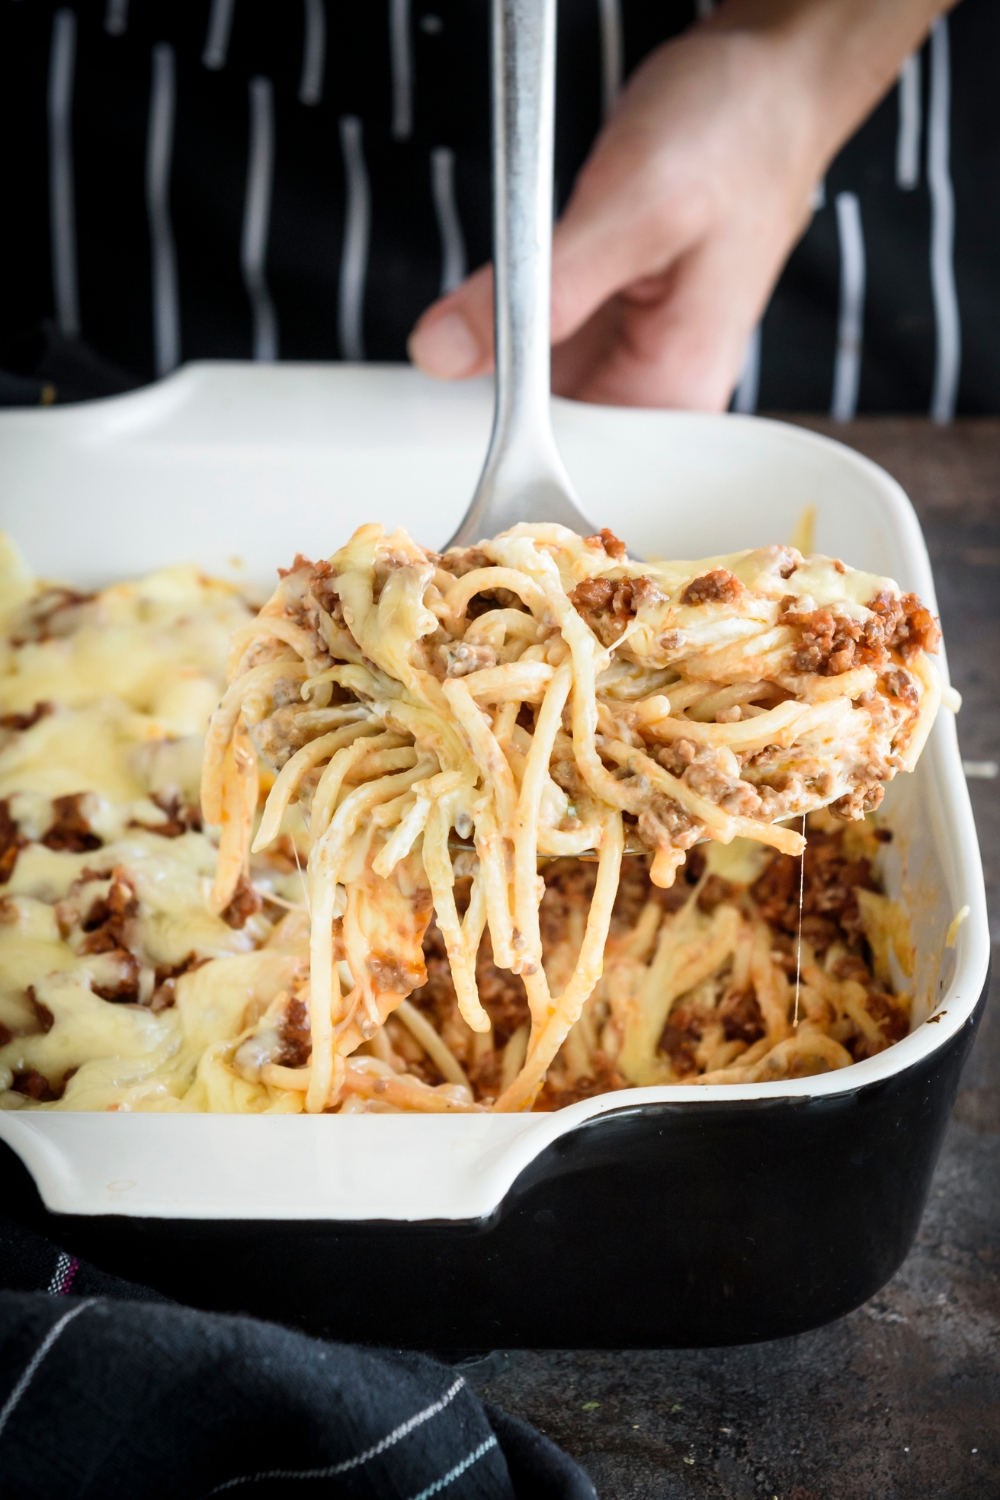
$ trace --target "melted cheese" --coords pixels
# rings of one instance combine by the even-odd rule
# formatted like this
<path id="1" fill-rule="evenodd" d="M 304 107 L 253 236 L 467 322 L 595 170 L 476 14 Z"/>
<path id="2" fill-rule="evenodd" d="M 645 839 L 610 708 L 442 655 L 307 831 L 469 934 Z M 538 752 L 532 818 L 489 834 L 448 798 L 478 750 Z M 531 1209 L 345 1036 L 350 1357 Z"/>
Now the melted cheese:
<path id="1" fill-rule="evenodd" d="M 147 722 L 128 712 L 119 700 L 112 699 L 75 710 L 58 709 L 15 738 L 0 754 L 0 798 L 20 793 L 35 793 L 50 799 L 87 790 L 113 802 L 129 803 L 144 796 L 145 788 L 129 766 L 129 755 L 133 746 L 148 738 L 163 738 L 157 725 L 146 726 Z M 35 696 L 32 704 L 18 706 L 22 712 L 30 710 L 34 702 L 49 701 Z"/>
<path id="2" fill-rule="evenodd" d="M 250 617 L 236 591 L 189 568 L 168 568 L 141 580 L 114 586 L 45 620 L 46 595 L 32 579 L 7 539 L 0 536 L 0 618 L 9 636 L 0 656 L 0 712 L 10 727 L 0 729 L 0 795 L 23 840 L 10 879 L 0 890 L 0 1024 L 11 1037 L 0 1049 L 0 1087 L 9 1089 L 14 1075 L 36 1072 L 56 1090 L 69 1075 L 63 1097 L 40 1108 L 132 1109 L 299 1108 L 299 1098 L 241 1081 L 225 1063 L 242 1033 L 303 968 L 302 917 L 293 911 L 278 930 L 259 912 L 237 928 L 211 912 L 204 901 L 218 862 L 215 830 L 165 837 L 154 829 L 170 825 L 157 795 L 196 805 L 206 723 L 225 685 L 225 656 L 230 634 Z M 79 925 L 110 890 L 112 870 L 122 871 L 138 906 L 128 917 L 128 946 L 138 962 L 138 995 L 148 1002 L 160 974 L 201 963 L 175 979 L 175 1004 L 163 1010 L 104 999 L 94 988 L 112 992 L 131 963 L 120 951 L 87 953 L 87 931 Z M 42 843 L 55 818 L 54 799 L 82 795 L 79 808 L 101 847 L 76 852 Z M 301 888 L 278 870 L 258 866 L 259 883 L 298 902 Z M 0 1093 L 0 1107 L 37 1107 L 21 1093 Z M 48 706 L 35 723 L 20 728 L 10 716 L 30 715 L 40 703 Z"/>
<path id="3" fill-rule="evenodd" d="M 186 567 L 167 568 L 140 581 L 112 586 L 80 609 L 81 623 L 69 635 L 25 644 L 17 650 L 11 671 L 0 680 L 0 712 L 25 711 L 42 699 L 75 708 L 113 696 L 134 709 L 162 719 L 167 732 L 203 731 L 217 698 L 219 674 L 231 632 L 246 623 L 246 607 L 235 589 Z"/>
<path id="4" fill-rule="evenodd" d="M 235 631 L 248 643 L 248 609 L 233 588 L 179 566 L 84 597 L 34 582 L 10 545 L 0 536 L 0 853 L 8 879 L 0 894 L 0 1108 L 285 1112 L 327 1107 L 329 1096 L 286 1061 L 287 996 L 305 996 L 310 960 L 309 901 L 284 855 L 258 855 L 250 868 L 257 894 L 274 894 L 277 902 L 242 921 L 246 851 L 229 848 L 216 827 L 198 831 L 195 809 L 207 720 L 226 687 L 226 650 Z M 339 1014 L 320 986 L 339 974 L 342 996 L 356 988 L 382 1019 L 419 979 L 422 932 L 431 901 L 434 837 L 473 826 L 487 800 L 472 800 L 483 717 L 469 691 L 414 666 L 441 623 L 422 596 L 435 567 L 406 541 L 375 598 L 366 562 L 338 574 L 347 625 L 345 664 L 314 678 L 315 704 L 299 699 L 307 662 L 262 663 L 242 708 L 257 730 L 271 710 L 277 731 L 297 712 L 308 742 L 344 721 L 328 682 L 343 677 L 359 687 L 351 723 L 379 696 L 389 741 L 376 772 L 400 776 L 398 798 L 370 804 L 361 835 L 324 877 L 309 867 L 313 904 L 329 895 L 328 920 L 342 921 L 343 951 L 313 948 L 309 1020 L 313 1036 Z M 899 591 L 889 581 L 774 546 L 690 564 L 615 567 L 594 547 L 517 529 L 492 543 L 495 564 L 522 576 L 526 597 L 542 597 L 543 559 L 554 558 L 565 590 L 586 578 L 653 575 L 664 592 L 649 590 L 613 653 L 587 642 L 607 700 L 598 705 L 612 731 L 607 754 L 624 767 L 635 748 L 627 716 L 650 702 L 666 744 L 687 701 L 735 691 L 737 721 L 686 719 L 678 727 L 709 750 L 715 773 L 738 785 L 743 767 L 726 736 L 744 747 L 759 733 L 768 773 L 813 783 L 832 766 L 826 800 L 850 789 L 856 768 L 868 764 L 878 723 L 855 703 L 872 684 L 848 672 L 831 697 L 823 680 L 797 705 L 796 733 L 771 726 L 771 713 L 743 689 L 787 666 L 795 637 L 780 619 L 783 599 L 863 617 L 874 594 Z M 611 1015 L 621 1032 L 618 1065 L 630 1083 L 670 1081 L 673 1067 L 656 1051 L 672 1001 L 706 983 L 727 962 L 756 963 L 759 1004 L 778 1013 L 785 972 L 748 946 L 737 906 L 722 903 L 710 917 L 691 901 L 676 921 L 648 934 L 650 966 L 633 953 L 609 976 Z M 758 828 L 645 759 L 643 776 L 658 777 L 710 829 L 709 869 L 740 886 L 752 883 L 767 858 L 758 844 L 732 834 Z M 566 598 L 552 595 L 552 608 L 566 606 L 566 640 L 537 639 L 539 620 L 518 612 L 507 658 L 503 622 L 489 623 L 523 702 L 570 661 L 573 633 L 586 630 Z M 886 897 L 858 893 L 881 979 L 893 961 L 907 973 L 908 938 Z M 561 784 L 543 777 L 535 810 L 558 847 L 572 853 L 594 841 Z M 420 674 L 454 713 L 424 755 L 403 742 L 421 729 L 403 685 Z M 531 736 L 512 719 L 508 747 L 484 777 L 513 793 L 528 771 Z M 724 599 L 682 604 L 686 584 L 714 567 L 726 568 L 744 584 L 736 609 Z M 602 941 L 562 973 L 554 1018 L 568 991 L 580 1007 L 601 976 Z M 355 1089 L 384 1067 L 379 1088 L 403 1089 L 410 1108 L 421 1079 L 402 1080 L 378 1052 L 353 1058 Z M 312 656 L 292 572 L 287 612 L 262 616 Z M 442 800 L 431 826 L 429 796 L 403 795 L 452 755 L 458 766 L 434 778 Z M 301 824 L 301 808 L 285 804 L 261 845 Z M 797 835 L 761 817 L 769 843 L 797 851 Z M 251 840 L 258 784 L 255 775 L 239 827 Z M 232 846 L 233 803 L 217 796 L 214 810 Z M 337 1048 L 350 1052 L 367 1032 L 338 1028 Z M 353 791 L 337 783 L 332 798 L 370 793 L 362 767 Z M 512 1044 L 502 1062 L 506 1075 L 526 1061 Z M 276 763 L 260 779 L 265 794 L 286 772 Z M 589 1043 L 569 1025 L 586 1072 Z M 613 854 L 617 810 L 600 839 Z M 485 1012 L 469 1023 L 478 1038 L 489 1026 Z M 222 867 L 233 878 L 217 900 Z M 850 1055 L 832 1041 L 839 1067 Z M 884 708 L 880 733 L 896 723 Z M 502 881 L 487 899 L 506 900 Z"/>

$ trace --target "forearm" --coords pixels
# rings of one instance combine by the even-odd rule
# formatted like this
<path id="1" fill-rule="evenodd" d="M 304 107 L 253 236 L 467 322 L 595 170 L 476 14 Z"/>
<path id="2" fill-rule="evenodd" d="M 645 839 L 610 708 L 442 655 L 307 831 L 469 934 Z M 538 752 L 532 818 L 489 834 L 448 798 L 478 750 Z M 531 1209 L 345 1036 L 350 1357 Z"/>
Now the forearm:
<path id="1" fill-rule="evenodd" d="M 890 87 L 905 57 L 922 43 L 937 17 L 952 7 L 956 0 L 724 0 L 702 25 L 705 32 L 738 33 L 761 40 L 775 61 L 782 53 L 788 68 L 794 69 L 819 106 L 811 112 L 814 138 L 809 147 L 825 166 Z"/>

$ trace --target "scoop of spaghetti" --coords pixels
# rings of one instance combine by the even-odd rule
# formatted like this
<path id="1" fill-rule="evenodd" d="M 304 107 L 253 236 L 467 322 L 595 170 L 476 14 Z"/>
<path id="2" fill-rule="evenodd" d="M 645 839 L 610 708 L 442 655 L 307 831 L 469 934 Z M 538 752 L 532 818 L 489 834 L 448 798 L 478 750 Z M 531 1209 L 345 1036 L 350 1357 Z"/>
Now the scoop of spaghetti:
<path id="1" fill-rule="evenodd" d="M 939 627 L 918 599 L 886 580 L 780 545 L 694 563 L 635 563 L 609 530 L 584 539 L 556 525 L 521 525 L 478 547 L 439 555 L 366 524 L 327 562 L 297 559 L 255 621 L 232 638 L 228 691 L 214 717 L 206 749 L 202 801 L 207 822 L 222 826 L 213 907 L 224 910 L 247 874 L 258 794 L 258 755 L 275 776 L 252 848 L 265 849 L 299 816 L 307 817 L 311 923 L 310 1060 L 300 1079 L 309 1111 L 329 1108 L 348 1090 L 370 1095 L 376 1084 L 353 1055 L 424 978 L 422 940 L 433 911 L 444 941 L 461 1014 L 475 1032 L 491 1026 L 476 989 L 476 954 L 488 924 L 495 964 L 522 976 L 530 1007 L 531 1033 L 523 1068 L 495 1103 L 498 1110 L 528 1109 L 600 975 L 626 833 L 649 851 L 651 880 L 667 887 L 694 842 L 747 837 L 797 856 L 804 838 L 781 822 L 825 806 L 847 820 L 873 810 L 896 771 L 913 769 L 932 724 L 941 694 L 925 653 L 936 650 Z M 542 960 L 538 856 L 570 856 L 597 850 L 596 884 L 576 962 L 558 995 L 552 995 Z M 463 1107 L 458 1095 L 398 1081 L 388 1102 L 425 1110 Z M 472 876 L 471 899 L 460 917 L 454 894 L 455 875 Z M 455 853 L 456 835 L 475 849 Z"/>

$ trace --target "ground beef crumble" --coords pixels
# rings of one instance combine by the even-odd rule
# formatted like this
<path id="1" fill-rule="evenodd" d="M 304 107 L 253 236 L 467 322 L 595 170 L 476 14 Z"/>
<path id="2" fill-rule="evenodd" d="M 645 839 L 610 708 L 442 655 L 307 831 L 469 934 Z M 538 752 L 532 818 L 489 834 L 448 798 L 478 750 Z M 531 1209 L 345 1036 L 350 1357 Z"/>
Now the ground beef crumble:
<path id="1" fill-rule="evenodd" d="M 862 858 L 851 860 L 844 855 L 842 835 L 809 830 L 805 859 L 802 912 L 802 934 L 820 958 L 837 939 L 858 946 L 864 939 L 856 892 L 860 889 L 877 890 L 869 860 Z M 777 854 L 749 891 L 762 918 L 778 931 L 794 938 L 798 933 L 799 910 L 800 860 L 796 857 Z"/>
<path id="2" fill-rule="evenodd" d="M 885 796 L 885 788 L 882 782 L 882 770 L 869 771 L 869 777 L 855 785 L 852 790 L 830 804 L 829 808 L 831 813 L 847 822 L 854 821 L 877 809 Z"/>
<path id="3" fill-rule="evenodd" d="M 169 793 L 161 792 L 153 795 L 151 799 L 166 815 L 166 821 L 158 823 L 149 823 L 134 821 L 128 825 L 169 839 L 177 838 L 190 831 L 201 831 L 203 825 L 200 808 L 193 804 L 184 802 L 178 793 Z"/>
<path id="4" fill-rule="evenodd" d="M 919 702 L 919 696 L 913 679 L 909 673 L 903 669 L 895 669 L 884 674 L 882 681 L 887 694 L 908 707 L 917 707 Z"/>
<path id="5" fill-rule="evenodd" d="M 894 1043 L 902 1039 L 908 1034 L 910 1018 L 907 1014 L 896 1002 L 894 997 L 881 990 L 869 989 L 866 1004 L 867 1010 L 876 1021 L 889 1042 Z"/>
<path id="6" fill-rule="evenodd" d="M 106 953 L 128 948 L 129 924 L 138 915 L 139 903 L 126 870 L 117 865 L 112 873 L 110 886 L 107 895 L 96 899 L 81 922 L 81 928 L 85 936 L 79 951 L 86 954 Z M 108 875 L 85 868 L 80 875 L 80 882 L 106 879 Z"/>
<path id="7" fill-rule="evenodd" d="M 347 630 L 341 604 L 336 592 L 336 574 L 331 563 L 323 559 L 314 562 L 297 552 L 290 569 L 276 569 L 283 583 L 282 600 L 286 617 L 312 637 L 314 655 L 319 662 L 328 656 L 326 634 L 323 627 L 328 617 L 340 629 Z"/>
<path id="8" fill-rule="evenodd" d="M 66 1081 L 59 1087 L 54 1089 L 47 1078 L 35 1068 L 14 1072 L 11 1091 L 22 1095 L 37 1103 L 55 1102 L 63 1096 Z"/>
<path id="9" fill-rule="evenodd" d="M 697 1048 L 707 1028 L 721 1024 L 725 1041 L 739 1041 L 748 1046 L 765 1036 L 766 1030 L 758 1001 L 752 991 L 738 992 L 726 991 L 715 1007 L 690 1001 L 674 1006 L 660 1036 L 659 1050 L 669 1058 L 674 1072 L 681 1078 L 698 1073 Z"/>
<path id="10" fill-rule="evenodd" d="M 878 890 L 867 858 L 849 858 L 843 851 L 843 834 L 810 830 L 805 859 L 802 934 L 821 960 L 835 942 L 844 948 L 832 968 L 833 976 L 840 981 L 855 980 L 867 991 L 866 1007 L 879 1026 L 888 1044 L 909 1033 L 909 1015 L 894 995 L 887 994 L 873 977 L 871 952 L 864 932 L 857 897 L 858 889 Z M 762 917 L 788 942 L 788 974 L 793 975 L 799 904 L 799 859 L 777 854 L 750 891 Z M 856 1037 L 843 1043 L 856 1059 L 867 1055 L 865 1039 Z"/>
<path id="11" fill-rule="evenodd" d="M 137 1003 L 139 996 L 140 964 L 130 947 L 133 919 L 138 915 L 138 899 L 125 870 L 117 866 L 112 874 L 110 887 L 106 896 L 95 899 L 80 924 L 83 935 L 78 951 L 85 955 L 107 955 L 114 963 L 115 975 L 104 975 L 102 982 L 92 981 L 92 992 L 111 1003 Z M 81 874 L 80 883 L 95 879 L 107 879 L 106 875 L 86 869 Z"/>
<path id="12" fill-rule="evenodd" d="M 890 648 L 897 651 L 905 663 L 910 664 L 922 651 L 932 654 L 936 652 L 940 643 L 941 633 L 938 622 L 922 603 L 917 595 L 910 593 L 903 594 L 897 602 L 886 592 L 882 592 L 869 602 L 868 608 L 886 617 L 887 624 L 886 631 Z"/>
<path id="13" fill-rule="evenodd" d="M 35 704 L 32 710 L 27 713 L 12 713 L 5 715 L 0 715 L 0 729 L 18 732 L 24 732 L 31 728 L 42 719 L 54 713 L 54 707 L 52 703 L 43 701 Z"/>
<path id="14" fill-rule="evenodd" d="M 457 641 L 439 646 L 437 650 L 448 678 L 461 677 L 480 670 L 495 667 L 497 663 L 496 653 L 492 646 L 471 644 L 464 641 Z"/>
<path id="15" fill-rule="evenodd" d="M 13 874 L 19 851 L 29 842 L 20 832 L 17 823 L 11 818 L 9 800 L 5 799 L 0 802 L 0 884 L 7 884 Z"/>
<path id="16" fill-rule="evenodd" d="M 124 1004 L 135 1004 L 139 1001 L 140 967 L 134 955 L 126 949 L 115 949 L 111 954 L 117 964 L 117 973 L 113 979 L 102 983 L 92 982 L 91 988 L 94 994 L 111 1003 Z"/>
<path id="17" fill-rule="evenodd" d="M 437 566 L 457 579 L 473 571 L 496 567 L 496 563 L 479 547 L 453 549 L 441 555 L 428 554 Z M 518 594 L 501 587 L 478 593 L 471 598 L 467 607 L 467 617 L 472 620 L 489 611 L 498 608 L 513 608 L 524 611 L 526 607 Z"/>
<path id="18" fill-rule="evenodd" d="M 666 597 L 653 579 L 642 577 L 614 580 L 597 577 L 583 580 L 568 596 L 579 613 L 605 646 L 610 645 L 619 639 L 630 622 L 644 605 L 663 601 Z"/>
<path id="19" fill-rule="evenodd" d="M 379 992 L 407 996 L 425 983 L 426 975 L 424 966 L 410 966 L 394 955 L 371 952 L 365 962 L 373 981 Z"/>
<path id="20" fill-rule="evenodd" d="M 598 532 L 584 538 L 585 545 L 596 550 L 601 549 L 616 562 L 623 562 L 627 555 L 627 547 L 608 527 L 603 527 Z"/>
<path id="21" fill-rule="evenodd" d="M 282 1049 L 276 1060 L 279 1065 L 291 1068 L 300 1068 L 306 1065 L 311 1055 L 311 1035 L 309 1023 L 308 1009 L 303 999 L 292 997 L 286 1007 L 280 1031 Z"/>
<path id="22" fill-rule="evenodd" d="M 148 1003 L 149 1009 L 157 1013 L 173 1007 L 176 1002 L 176 988 L 178 979 L 186 973 L 194 971 L 209 962 L 209 958 L 198 958 L 192 951 L 180 963 L 173 965 L 160 965 L 155 968 L 154 987 Z"/>
<path id="23" fill-rule="evenodd" d="M 779 616 L 779 623 L 799 629 L 801 643 L 792 658 L 792 669 L 798 672 L 835 676 L 862 665 L 884 666 L 888 659 L 883 626 L 877 616 L 862 623 L 826 608 L 803 612 L 793 608 L 795 600 L 789 600 Z"/>
<path id="24" fill-rule="evenodd" d="M 107 957 L 99 976 L 90 982 L 93 993 L 112 1003 L 138 1003 L 140 994 L 140 961 L 133 950 L 136 946 L 134 921 L 138 914 L 139 904 L 127 870 L 117 865 L 112 872 L 107 893 L 94 899 L 86 913 L 80 914 L 73 898 L 88 882 L 109 880 L 108 873 L 84 867 L 65 902 L 57 903 L 56 915 L 63 940 L 70 940 L 74 929 L 78 927 L 81 939 L 75 945 L 79 955 L 101 955 Z"/>
<path id="25" fill-rule="evenodd" d="M 262 898 L 244 874 L 241 876 L 232 898 L 220 915 L 225 924 L 234 929 L 242 929 L 249 918 L 261 910 L 263 903 Z"/>
<path id="26" fill-rule="evenodd" d="M 53 822 L 40 842 L 53 851 L 77 853 L 92 851 L 102 846 L 102 840 L 93 830 L 83 810 L 83 803 L 87 793 L 78 793 L 53 799 Z"/>
<path id="27" fill-rule="evenodd" d="M 935 619 L 914 594 L 907 594 L 898 599 L 884 590 L 868 602 L 869 618 L 861 622 L 826 607 L 804 612 L 796 610 L 794 596 L 787 596 L 782 602 L 779 623 L 795 627 L 801 631 L 801 642 L 792 659 L 793 670 L 835 677 L 858 666 L 872 665 L 879 670 L 889 662 L 891 652 L 896 651 L 906 663 L 912 662 L 921 651 L 936 652 L 940 639 L 940 630 Z"/>
<path id="28" fill-rule="evenodd" d="M 680 600 L 681 605 L 699 605 L 707 603 L 731 604 L 739 601 L 745 591 L 742 582 L 731 572 L 724 568 L 716 568 L 692 580 L 683 591 Z"/>
<path id="29" fill-rule="evenodd" d="M 701 1037 L 702 1016 L 694 1014 L 679 1006 L 664 1026 L 659 1041 L 658 1050 L 669 1058 L 674 1072 L 679 1077 L 691 1076 L 697 1072 L 695 1052 Z"/>
<path id="30" fill-rule="evenodd" d="M 753 992 L 734 993 L 726 994 L 717 1010 L 716 1016 L 723 1024 L 726 1041 L 738 1040 L 751 1045 L 762 1037 L 766 1030 L 759 1004 Z"/>
<path id="31" fill-rule="evenodd" d="M 470 572 L 494 566 L 492 561 L 483 550 L 477 547 L 464 548 L 454 548 L 440 556 L 439 565 L 443 570 L 450 573 L 456 578 L 461 578 Z"/>
<path id="32" fill-rule="evenodd" d="M 598 1049 L 591 1055 L 591 1065 L 594 1069 L 594 1077 L 581 1077 L 572 1082 L 562 1080 L 557 1073 L 550 1073 L 533 1105 L 534 1112 L 550 1112 L 598 1095 L 627 1087 L 627 1081 L 610 1058 Z"/>
<path id="33" fill-rule="evenodd" d="M 455 577 L 465 577 L 465 573 L 475 573 L 483 567 L 496 567 L 496 563 L 479 547 L 455 547 L 439 556 L 433 555 L 437 565 Z M 526 613 L 528 607 L 519 595 L 509 588 L 488 588 L 479 594 L 473 594 L 465 613 L 469 619 L 476 619 L 493 609 L 519 609 Z"/>
<path id="34" fill-rule="evenodd" d="M 301 553 L 297 551 L 292 564 L 289 568 L 277 567 L 278 577 L 283 580 L 300 572 L 312 571 L 316 565 Z"/>

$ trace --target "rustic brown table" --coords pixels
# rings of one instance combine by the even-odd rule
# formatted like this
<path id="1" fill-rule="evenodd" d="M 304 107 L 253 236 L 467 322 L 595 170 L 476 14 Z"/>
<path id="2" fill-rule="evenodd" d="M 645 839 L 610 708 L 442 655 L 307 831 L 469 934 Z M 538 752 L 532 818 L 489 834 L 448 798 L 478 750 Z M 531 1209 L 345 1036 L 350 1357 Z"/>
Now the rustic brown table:
<path id="1" fill-rule="evenodd" d="M 849 1317 L 809 1335 L 751 1347 L 703 1351 L 497 1353 L 469 1368 L 469 1378 L 482 1393 L 533 1422 L 577 1457 L 592 1475 L 602 1500 L 903 1500 L 987 1500 L 1000 1495 L 1000 1010 L 994 997 L 966 1072 L 916 1246 L 900 1271 L 877 1297 Z M 850 444 L 885 466 L 907 488 L 923 524 L 934 569 L 953 678 L 965 699 L 958 730 L 967 760 L 1000 760 L 1000 419 L 968 420 L 942 430 L 921 419 L 864 419 L 842 427 L 818 419 L 807 424 Z M 1000 780 L 970 780 L 996 934 L 1000 937 Z"/>

